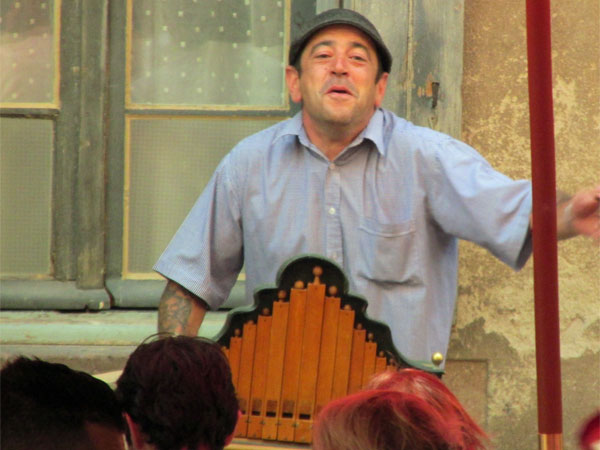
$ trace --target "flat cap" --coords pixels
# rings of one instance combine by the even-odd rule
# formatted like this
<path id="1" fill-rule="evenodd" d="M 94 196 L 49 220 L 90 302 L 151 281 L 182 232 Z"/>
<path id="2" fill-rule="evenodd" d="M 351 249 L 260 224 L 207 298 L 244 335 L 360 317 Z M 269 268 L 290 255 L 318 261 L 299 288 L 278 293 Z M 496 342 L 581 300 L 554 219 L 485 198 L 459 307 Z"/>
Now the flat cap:
<path id="1" fill-rule="evenodd" d="M 290 65 L 294 65 L 301 54 L 305 46 L 311 37 L 318 31 L 326 27 L 333 25 L 348 25 L 357 28 L 368 36 L 374 43 L 384 72 L 390 72 L 392 61 L 392 56 L 376 28 L 367 18 L 352 10 L 341 8 L 336 8 L 322 12 L 314 17 L 301 27 L 299 34 L 293 40 L 290 46 L 288 60 Z"/>

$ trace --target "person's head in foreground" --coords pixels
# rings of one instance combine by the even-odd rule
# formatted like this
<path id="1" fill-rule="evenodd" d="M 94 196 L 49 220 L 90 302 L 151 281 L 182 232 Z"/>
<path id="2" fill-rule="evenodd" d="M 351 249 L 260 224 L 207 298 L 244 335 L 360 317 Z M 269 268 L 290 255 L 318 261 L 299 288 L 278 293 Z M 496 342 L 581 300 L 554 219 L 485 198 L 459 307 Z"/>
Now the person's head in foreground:
<path id="1" fill-rule="evenodd" d="M 196 337 L 172 336 L 142 344 L 130 355 L 123 372 L 117 383 L 116 393 L 124 411 L 129 430 L 129 436 L 134 449 L 185 450 L 220 450 L 231 441 L 238 416 L 239 408 L 228 362 L 220 347 L 214 342 Z"/>
<path id="2" fill-rule="evenodd" d="M 125 428 L 121 411 L 113 391 L 106 383 L 84 372 L 75 371 L 65 365 L 24 357 L 20 357 L 6 364 L 0 373 L 1 399 L 0 406 L 1 414 L 0 447 L 4 450 L 29 450 L 33 449 L 56 450 L 67 448 L 71 450 L 125 450 L 124 432 Z"/>
<path id="3" fill-rule="evenodd" d="M 429 373 L 415 369 L 404 369 L 397 371 L 389 371 L 383 372 L 373 377 L 367 385 L 366 389 L 383 389 L 409 393 L 421 397 L 435 408 L 442 416 L 447 425 L 460 429 L 460 448 L 470 450 L 485 449 L 489 438 L 477 423 L 473 420 L 454 395 L 438 377 Z"/>
<path id="4" fill-rule="evenodd" d="M 326 405 L 316 418 L 313 433 L 313 450 L 456 450 L 464 448 L 459 446 L 461 431 L 447 426 L 441 414 L 429 403 L 416 395 L 390 390 L 366 390 L 333 401 Z"/>
<path id="5" fill-rule="evenodd" d="M 581 450 L 600 450 L 600 410 L 591 417 L 587 419 L 581 427 L 579 431 L 579 446 Z"/>

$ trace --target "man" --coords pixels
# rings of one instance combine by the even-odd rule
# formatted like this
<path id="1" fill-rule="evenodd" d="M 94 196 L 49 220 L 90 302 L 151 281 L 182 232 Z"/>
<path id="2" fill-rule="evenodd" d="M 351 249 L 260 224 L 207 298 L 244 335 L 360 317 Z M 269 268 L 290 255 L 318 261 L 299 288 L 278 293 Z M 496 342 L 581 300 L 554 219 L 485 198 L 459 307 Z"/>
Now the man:
<path id="1" fill-rule="evenodd" d="M 376 29 L 366 18 L 350 10 L 336 9 L 319 14 L 304 29 L 290 47 L 286 79 L 292 101 L 302 102 L 301 114 L 241 141 L 222 161 L 205 190 L 154 268 L 169 280 L 159 306 L 159 329 L 195 335 L 207 308 L 216 309 L 225 300 L 244 262 L 246 270 L 246 295 L 248 300 L 259 283 L 272 283 L 281 262 L 300 253 L 318 253 L 337 261 L 348 275 L 352 289 L 369 300 L 369 316 L 389 323 L 396 347 L 410 359 L 429 360 L 434 352 L 446 352 L 457 289 L 457 239 L 468 239 L 484 247 L 516 270 L 523 266 L 531 251 L 530 229 L 531 187 L 528 181 L 514 181 L 497 172 L 471 147 L 441 133 L 416 126 L 380 108 L 393 59 Z M 599 186 L 558 204 L 558 229 L 561 239 L 581 233 L 598 236 Z"/>
<path id="2" fill-rule="evenodd" d="M 227 359 L 218 345 L 214 342 L 196 337 L 176 336 L 141 344 L 130 356 L 122 374 L 117 383 L 116 394 L 123 408 L 129 431 L 130 442 L 135 450 L 171 450 L 175 449 L 198 450 L 220 450 L 231 441 L 239 412 L 238 404 Z"/>
<path id="3" fill-rule="evenodd" d="M 125 450 L 124 427 L 121 411 L 114 393 L 107 384 L 86 373 L 75 371 L 64 365 L 24 357 L 20 357 L 4 366 L 0 374 L 1 408 L 0 447 L 4 450 L 29 450 L 33 449 L 56 450 L 68 448 L 74 450 Z"/>

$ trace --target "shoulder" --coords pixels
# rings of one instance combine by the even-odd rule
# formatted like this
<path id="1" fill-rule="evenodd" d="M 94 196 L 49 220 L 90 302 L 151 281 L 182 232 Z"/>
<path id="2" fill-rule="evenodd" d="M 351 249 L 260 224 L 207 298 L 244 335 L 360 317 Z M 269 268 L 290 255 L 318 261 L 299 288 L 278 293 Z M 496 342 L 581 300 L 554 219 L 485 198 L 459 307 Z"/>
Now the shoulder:
<path id="1" fill-rule="evenodd" d="M 292 127 L 294 118 L 289 118 L 281 121 L 274 124 L 269 127 L 248 136 L 243 139 L 233 148 L 231 152 L 235 157 L 244 158 L 255 158 L 265 154 L 275 147 L 280 146 L 286 146 L 290 140 L 294 135 L 290 130 Z"/>
<path id="2" fill-rule="evenodd" d="M 237 143 L 223 159 L 220 164 L 219 170 L 223 172 L 233 185 L 242 186 L 249 177 L 258 177 L 267 167 L 271 167 L 275 163 L 285 159 L 288 150 L 294 147 L 297 140 L 297 136 L 290 132 L 293 118 L 283 120 L 246 137 Z"/>
<path id="3" fill-rule="evenodd" d="M 445 133 L 411 123 L 392 114 L 394 119 L 389 121 L 392 126 L 391 138 L 389 144 L 391 148 L 390 155 L 407 154 L 428 160 L 435 161 L 459 159 L 471 159 L 479 161 L 483 161 L 481 155 L 473 148 L 467 144 Z"/>

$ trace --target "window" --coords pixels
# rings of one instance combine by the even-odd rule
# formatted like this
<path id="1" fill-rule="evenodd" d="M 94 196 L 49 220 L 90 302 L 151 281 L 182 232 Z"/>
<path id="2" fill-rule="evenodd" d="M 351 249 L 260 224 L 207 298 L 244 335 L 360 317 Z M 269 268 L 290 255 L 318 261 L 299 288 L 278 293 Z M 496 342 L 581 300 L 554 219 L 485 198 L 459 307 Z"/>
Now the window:
<path id="1" fill-rule="evenodd" d="M 0 106 L 13 110 L 13 115 L 2 119 L 0 126 L 0 232 L 0 274 L 4 277 L 18 278 L 33 277 L 50 278 L 53 272 L 50 254 L 51 239 L 53 162 L 55 118 L 58 111 L 58 46 L 59 28 L 57 19 L 61 1 L 5 1 L 0 4 L 0 66 L 2 70 L 2 81 L 0 85 Z M 31 120 L 22 120 L 26 114 Z"/>
<path id="2" fill-rule="evenodd" d="M 275 0 L 185 0 L 165 2 L 161 0 L 128 0 L 125 13 L 111 16 L 123 24 L 113 29 L 113 42 L 125 42 L 111 49 L 112 56 L 119 55 L 111 73 L 115 80 L 124 79 L 124 85 L 111 91 L 111 102 L 121 102 L 123 106 L 111 123 L 111 166 L 109 182 L 115 195 L 110 203 L 121 204 L 121 210 L 110 216 L 111 236 L 109 244 L 109 288 L 119 306 L 145 306 L 156 304 L 164 285 L 162 277 L 152 271 L 152 267 L 187 214 L 223 156 L 241 139 L 292 115 L 298 107 L 289 103 L 284 76 L 293 15 L 297 24 L 314 14 L 314 5 L 307 1 Z"/>

